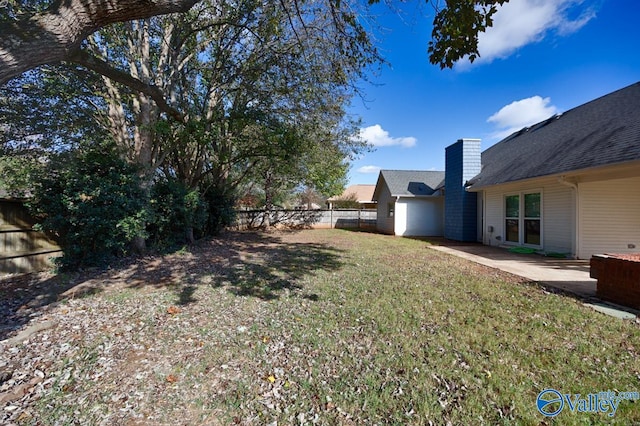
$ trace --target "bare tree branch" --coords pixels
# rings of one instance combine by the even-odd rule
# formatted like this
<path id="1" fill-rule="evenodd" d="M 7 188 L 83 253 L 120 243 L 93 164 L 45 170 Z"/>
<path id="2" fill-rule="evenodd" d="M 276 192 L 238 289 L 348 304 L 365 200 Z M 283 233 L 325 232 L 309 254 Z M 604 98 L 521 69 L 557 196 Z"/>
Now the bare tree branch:
<path id="1" fill-rule="evenodd" d="M 10 79 L 40 65 L 68 60 L 69 55 L 77 50 L 81 42 L 89 35 L 104 26 L 118 22 L 147 18 L 153 16 L 188 11 L 198 0 L 57 0 L 49 9 L 42 13 L 24 16 L 15 21 L 0 22 L 0 84 L 4 84 Z"/>
<path id="2" fill-rule="evenodd" d="M 108 63 L 97 57 L 85 51 L 78 49 L 70 54 L 67 59 L 71 62 L 81 65 L 87 68 L 124 85 L 135 91 L 141 92 L 151 97 L 161 111 L 178 121 L 183 122 L 184 118 L 183 114 L 168 104 L 161 89 L 154 85 L 148 84 L 134 77 L 130 74 L 111 67 Z"/>

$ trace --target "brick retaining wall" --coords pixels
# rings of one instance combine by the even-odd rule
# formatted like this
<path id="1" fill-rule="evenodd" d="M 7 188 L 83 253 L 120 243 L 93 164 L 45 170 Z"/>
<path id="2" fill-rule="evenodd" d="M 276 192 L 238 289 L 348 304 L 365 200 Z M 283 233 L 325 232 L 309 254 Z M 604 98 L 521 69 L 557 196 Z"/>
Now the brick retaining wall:
<path id="1" fill-rule="evenodd" d="M 632 255 L 595 255 L 591 258 L 590 265 L 590 276 L 597 279 L 597 296 L 602 299 L 636 309 L 640 309 L 640 254 Z"/>

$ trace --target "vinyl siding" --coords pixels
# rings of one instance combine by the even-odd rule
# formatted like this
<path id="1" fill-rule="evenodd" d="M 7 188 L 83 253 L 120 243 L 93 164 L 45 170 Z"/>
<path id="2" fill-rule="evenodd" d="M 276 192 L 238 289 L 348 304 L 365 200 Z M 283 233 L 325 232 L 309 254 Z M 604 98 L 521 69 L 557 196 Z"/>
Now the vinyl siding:
<path id="1" fill-rule="evenodd" d="M 544 211 L 543 216 L 544 250 L 548 252 L 567 253 L 574 257 L 576 252 L 575 241 L 576 223 L 575 202 L 575 190 L 563 184 L 545 184 L 543 191 L 543 205 Z"/>
<path id="2" fill-rule="evenodd" d="M 581 231 L 580 245 L 578 256 L 584 259 L 590 258 L 593 254 L 608 253 L 627 253 L 640 251 L 640 177 L 621 179 L 584 183 L 579 184 L 580 227 Z M 628 248 L 630 244 L 636 247 Z"/>
<path id="3" fill-rule="evenodd" d="M 394 234 L 394 218 L 388 217 L 388 204 L 391 202 L 395 202 L 395 197 L 391 197 L 390 192 L 386 184 L 385 184 L 380 193 L 377 203 L 377 214 L 376 227 L 379 232 L 386 234 Z M 395 212 L 394 215 L 395 218 Z"/>
<path id="4" fill-rule="evenodd" d="M 498 190 L 491 189 L 484 191 L 485 210 L 484 214 L 483 239 L 483 243 L 487 245 L 501 245 L 504 232 L 503 209 L 503 194 Z"/>
<path id="5" fill-rule="evenodd" d="M 483 243 L 489 245 L 501 245 L 505 243 L 504 208 L 504 197 L 510 194 L 539 191 L 542 195 L 542 222 L 541 226 L 542 238 L 542 250 L 569 254 L 573 256 L 575 252 L 574 243 L 575 221 L 574 198 L 573 189 L 564 185 L 553 179 L 541 179 L 521 184 L 505 184 L 486 189 L 483 194 L 484 200 Z M 489 226 L 493 227 L 493 232 L 489 232 Z"/>

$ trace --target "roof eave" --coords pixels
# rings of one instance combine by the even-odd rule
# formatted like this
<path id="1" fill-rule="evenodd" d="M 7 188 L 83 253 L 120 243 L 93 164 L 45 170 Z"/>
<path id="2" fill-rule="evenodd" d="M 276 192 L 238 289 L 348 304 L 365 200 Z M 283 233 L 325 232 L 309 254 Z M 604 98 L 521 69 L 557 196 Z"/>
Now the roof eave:
<path id="1" fill-rule="evenodd" d="M 435 194 L 426 195 L 406 194 L 391 194 L 391 197 L 402 198 L 431 198 L 440 197 L 441 195 L 442 194 L 438 194 L 434 193 Z"/>
<path id="2" fill-rule="evenodd" d="M 631 161 L 621 162 L 567 171 L 520 179 L 508 181 L 485 185 L 479 184 L 473 184 L 465 189 L 470 192 L 477 192 L 489 188 L 501 185 L 520 183 L 527 183 L 532 181 L 541 179 L 566 178 L 577 178 L 589 174 L 601 173 L 606 174 L 607 172 L 612 173 L 616 172 L 621 173 L 621 176 L 610 176 L 601 180 L 621 178 L 627 175 L 640 175 L 640 160 L 629 160 Z"/>

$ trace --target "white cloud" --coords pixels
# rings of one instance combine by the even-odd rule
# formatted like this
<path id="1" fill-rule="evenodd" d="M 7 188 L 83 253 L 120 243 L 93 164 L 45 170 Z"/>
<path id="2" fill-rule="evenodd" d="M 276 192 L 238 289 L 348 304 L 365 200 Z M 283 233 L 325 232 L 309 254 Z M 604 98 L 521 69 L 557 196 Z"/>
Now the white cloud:
<path id="1" fill-rule="evenodd" d="M 367 165 L 369 166 L 363 166 L 357 169 L 357 172 L 365 174 L 376 174 L 380 172 L 381 168 L 382 167 L 371 165 Z"/>
<path id="2" fill-rule="evenodd" d="M 550 33 L 555 33 L 562 36 L 576 32 L 596 16 L 595 10 L 591 7 L 584 6 L 584 0 L 512 0 L 497 9 L 494 19 L 493 26 L 483 33 L 479 33 L 478 46 L 480 56 L 474 63 L 491 62 L 497 58 L 506 58 L 525 45 L 541 41 Z M 464 68 L 469 65 L 465 59 L 460 65 Z"/>
<path id="3" fill-rule="evenodd" d="M 376 147 L 387 146 L 393 146 L 398 145 L 404 147 L 412 147 L 416 145 L 417 140 L 413 137 L 391 137 L 388 131 L 384 130 L 379 124 L 360 129 L 359 137 L 371 145 Z"/>
<path id="4" fill-rule="evenodd" d="M 487 122 L 495 124 L 498 130 L 491 137 L 501 139 L 516 131 L 544 120 L 558 113 L 558 108 L 550 104 L 551 100 L 549 97 L 545 98 L 537 96 L 515 101 L 505 106 L 488 118 Z"/>

